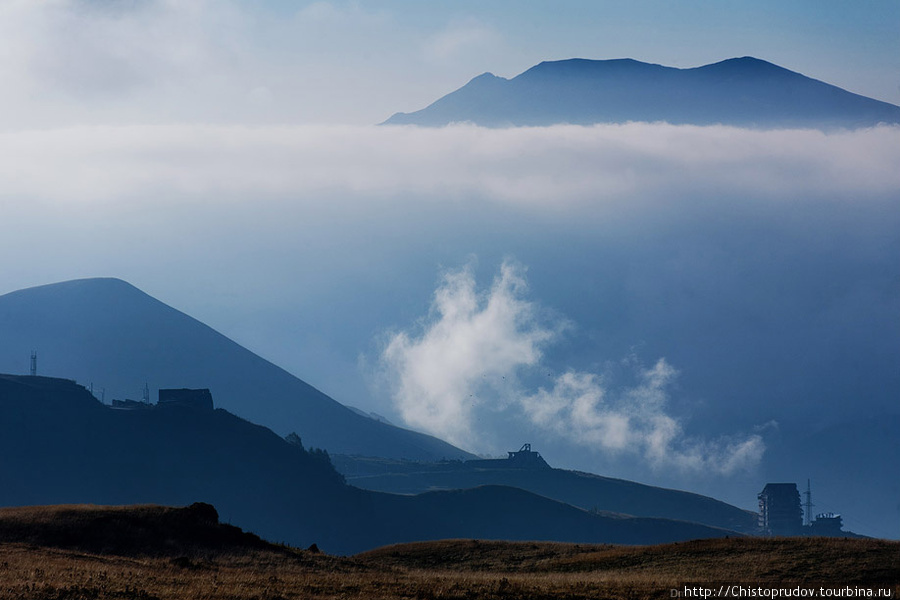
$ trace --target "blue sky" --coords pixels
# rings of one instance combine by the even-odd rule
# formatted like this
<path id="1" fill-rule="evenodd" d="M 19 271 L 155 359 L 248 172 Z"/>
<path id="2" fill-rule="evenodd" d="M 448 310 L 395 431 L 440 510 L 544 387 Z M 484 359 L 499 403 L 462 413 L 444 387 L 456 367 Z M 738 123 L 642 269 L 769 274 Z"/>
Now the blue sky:
<path id="1" fill-rule="evenodd" d="M 776 1 L 742 2 L 722 0 L 673 1 L 661 0 L 625 2 L 591 1 L 550 3 L 544 2 L 380 2 L 359 4 L 366 12 L 383 15 L 394 26 L 397 37 L 409 41 L 446 37 L 447 51 L 443 64 L 432 65 L 447 74 L 451 87 L 487 70 L 508 78 L 541 61 L 577 57 L 602 59 L 627 57 L 677 67 L 692 67 L 732 57 L 752 55 L 894 104 L 900 100 L 900 3 L 890 0 L 849 3 L 838 0 L 780 2 Z M 297 2 L 272 2 L 285 14 L 296 10 Z M 378 48 L 355 48 L 351 50 L 378 56 Z"/>
<path id="2" fill-rule="evenodd" d="M 0 128 L 41 127 L 71 123 L 197 122 L 238 123 L 378 123 L 394 112 L 419 109 L 485 71 L 510 78 L 541 61 L 577 57 L 602 59 L 627 57 L 677 67 L 691 67 L 749 54 L 865 95 L 900 104 L 900 3 L 895 1 L 827 2 L 509 2 L 315 2 L 212 0 L 147 0 L 136 2 L 68 0 L 40 3 L 7 0 L 0 4 L 2 42 L 0 102 L 7 106 Z"/>

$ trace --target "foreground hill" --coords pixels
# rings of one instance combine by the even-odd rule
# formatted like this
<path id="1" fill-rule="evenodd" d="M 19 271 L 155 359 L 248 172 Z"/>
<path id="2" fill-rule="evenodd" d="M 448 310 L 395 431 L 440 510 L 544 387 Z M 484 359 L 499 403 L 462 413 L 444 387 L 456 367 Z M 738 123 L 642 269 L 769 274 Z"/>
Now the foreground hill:
<path id="1" fill-rule="evenodd" d="M 635 482 L 580 472 L 552 468 L 543 463 L 543 467 L 516 466 L 515 461 L 507 460 L 425 463 L 337 455 L 332 458 L 335 466 L 353 486 L 371 490 L 403 494 L 416 494 L 431 490 L 461 489 L 493 484 L 515 487 L 588 510 L 630 514 L 635 516 L 664 518 L 701 523 L 751 534 L 757 533 L 758 515 L 703 495 L 640 484 Z"/>
<path id="2" fill-rule="evenodd" d="M 18 543 L 98 554 L 122 556 L 186 556 L 195 558 L 230 553 L 244 553 L 255 550 L 277 550 L 282 549 L 234 526 L 220 523 L 215 507 L 201 502 L 187 507 L 177 508 L 152 505 L 122 506 L 70 505 L 0 508 L 0 543 Z"/>
<path id="3" fill-rule="evenodd" d="M 309 452 L 299 445 L 220 409 L 173 405 L 127 410 L 104 406 L 74 382 L 43 377 L 0 376 L 0 506 L 75 504 L 139 504 L 188 505 L 198 501 L 214 504 L 223 519 L 269 539 L 306 547 L 314 542 L 328 552 L 347 554 L 396 542 L 461 537 L 645 544 L 736 534 L 727 530 L 683 521 L 599 515 L 521 490 L 500 486 L 403 496 L 367 491 L 346 485 L 323 452 Z"/>
<path id="4" fill-rule="evenodd" d="M 827 128 L 840 127 L 852 128 L 873 126 L 880 123 L 900 123 L 900 107 L 855 94 L 756 58 L 743 57 L 691 69 L 680 69 L 626 59 L 612 60 L 574 59 L 542 63 L 509 80 L 486 73 L 423 109 L 412 113 L 396 113 L 384 123 L 393 125 L 410 124 L 436 127 L 455 122 L 469 122 L 487 127 L 540 126 L 564 123 L 576 124 L 617 123 L 636 121 L 704 125 L 716 124 L 770 128 L 797 127 Z"/>
<path id="5" fill-rule="evenodd" d="M 218 405 L 253 422 L 271 427 L 281 435 L 296 431 L 307 445 L 342 452 L 421 460 L 472 457 L 467 453 L 438 439 L 362 416 L 280 368 L 244 348 L 200 322 L 155 299 L 122 280 L 104 278 L 78 280 L 26 289 L 0 296 L 0 372 L 20 372 L 26 369 L 29 351 L 38 351 L 41 372 L 51 372 L 105 389 L 107 402 L 114 398 L 138 398 L 146 382 L 154 399 L 157 388 L 210 388 Z"/>
<path id="6" fill-rule="evenodd" d="M 452 540 L 391 546 L 360 554 L 355 557 L 365 563 L 407 568 L 465 572 L 496 571 L 515 573 L 602 573 L 614 580 L 621 579 L 644 582 L 727 581 L 782 583 L 832 583 L 851 585 L 887 583 L 896 588 L 900 579 L 900 542 L 881 540 L 853 540 L 838 538 L 721 538 L 641 547 L 605 546 Z"/>
<path id="7" fill-rule="evenodd" d="M 41 598 L 113 598 L 222 599 L 243 598 L 294 599 L 495 598 L 668 598 L 671 590 L 687 582 L 740 581 L 772 586 L 876 586 L 897 591 L 900 577 L 900 543 L 876 540 L 731 538 L 666 545 L 636 547 L 472 540 L 456 540 L 388 546 L 345 559 L 271 544 L 212 520 L 212 506 L 195 506 L 182 509 L 159 507 L 100 507 L 68 506 L 0 510 L 0 599 Z M 103 552 L 86 545 L 83 538 L 114 540 Z M 225 537 L 226 543 L 210 548 L 210 538 Z M 169 535 L 175 543 L 159 545 L 158 540 Z"/>

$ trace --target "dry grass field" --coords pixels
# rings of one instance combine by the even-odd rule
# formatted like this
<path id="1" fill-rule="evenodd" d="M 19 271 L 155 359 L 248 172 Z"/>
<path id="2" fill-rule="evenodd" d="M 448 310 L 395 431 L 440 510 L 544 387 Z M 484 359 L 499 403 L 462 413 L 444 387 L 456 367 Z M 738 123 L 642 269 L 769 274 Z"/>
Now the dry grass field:
<path id="1" fill-rule="evenodd" d="M 145 546 L 139 538 L 128 545 L 112 538 L 106 527 L 113 515 L 119 529 L 125 509 L 60 507 L 27 514 L 30 509 L 0 510 L 0 599 L 340 599 L 491 599 L 670 598 L 670 590 L 686 582 L 756 582 L 774 584 L 832 584 L 838 586 L 888 583 L 897 592 L 900 581 L 900 543 L 875 540 L 797 538 L 787 539 L 733 538 L 639 547 L 456 540 L 391 546 L 347 558 L 260 543 L 258 538 L 230 530 L 214 540 L 218 524 L 194 530 L 195 546 L 180 533 L 188 509 L 142 508 L 141 520 L 150 519 L 155 532 Z M 97 532 L 118 553 L 85 551 L 83 539 L 71 536 L 74 530 Z M 25 523 L 29 541 L 13 541 Z M 126 538 L 139 529 L 134 523 L 123 531 Z M 177 530 L 167 529 L 166 521 L 179 523 Z M 63 521 L 77 519 L 77 528 Z M 36 538 L 38 530 L 43 531 L 43 541 Z"/>

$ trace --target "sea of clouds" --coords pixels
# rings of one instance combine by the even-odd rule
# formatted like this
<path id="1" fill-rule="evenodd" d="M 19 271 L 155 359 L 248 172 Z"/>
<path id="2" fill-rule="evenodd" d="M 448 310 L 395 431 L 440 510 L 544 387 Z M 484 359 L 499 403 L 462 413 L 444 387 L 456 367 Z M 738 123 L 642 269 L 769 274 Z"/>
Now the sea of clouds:
<path id="1" fill-rule="evenodd" d="M 323 195 L 348 192 L 357 196 L 354 202 L 377 202 L 414 194 L 419 202 L 476 199 L 550 212 L 583 209 L 594 211 L 610 203 L 641 205 L 648 198 L 682 197 L 691 193 L 747 196 L 761 202 L 834 194 L 865 196 L 896 193 L 900 186 L 896 165 L 900 151 L 897 126 L 828 133 L 815 130 L 754 131 L 722 126 L 704 127 L 635 123 L 622 125 L 558 126 L 539 128 L 487 129 L 465 125 L 436 129 L 409 127 L 299 126 L 265 127 L 195 125 L 135 126 L 85 126 L 0 133 L 0 181 L 4 197 L 33 197 L 65 203 L 137 202 L 153 194 L 229 202 L 252 194 L 261 198 L 286 198 L 293 204 L 319 203 Z"/>

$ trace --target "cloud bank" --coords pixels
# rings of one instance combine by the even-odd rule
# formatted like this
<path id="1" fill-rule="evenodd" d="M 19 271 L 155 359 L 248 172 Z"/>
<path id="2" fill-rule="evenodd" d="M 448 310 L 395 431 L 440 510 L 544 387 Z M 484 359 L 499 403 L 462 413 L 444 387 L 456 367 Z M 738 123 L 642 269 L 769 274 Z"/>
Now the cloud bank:
<path id="1" fill-rule="evenodd" d="M 406 424 L 475 450 L 486 451 L 493 433 L 484 415 L 500 412 L 524 417 L 542 432 L 606 455 L 638 457 L 652 468 L 725 474 L 757 465 L 765 448 L 759 434 L 738 438 L 700 441 L 686 437 L 680 420 L 668 413 L 668 386 L 678 373 L 663 358 L 650 368 L 638 370 L 638 385 L 612 390 L 598 374 L 570 370 L 554 378 L 552 384 L 531 389 L 520 379 L 523 373 L 548 370 L 541 362 L 545 349 L 558 339 L 567 323 L 542 319 L 540 306 L 526 298 L 527 286 L 524 269 L 507 260 L 487 291 L 478 293 L 472 266 L 446 273 L 435 293 L 430 312 L 415 330 L 393 333 L 381 356 L 396 407 Z"/>
<path id="2" fill-rule="evenodd" d="M 276 127 L 239 127 L 194 125 L 91 127 L 0 133 L 0 188 L 4 196 L 22 196 L 60 202 L 120 202 L 153 195 L 156 199 L 176 196 L 184 200 L 284 197 L 300 202 L 328 194 L 354 194 L 368 202 L 414 195 L 420 201 L 456 199 L 486 199 L 530 209 L 557 211 L 621 200 L 638 207 L 647 198 L 656 200 L 688 194 L 750 196 L 761 200 L 830 194 L 883 194 L 900 192 L 900 145 L 896 144 L 900 127 L 829 133 L 807 130 L 752 131 L 726 127 L 702 127 L 636 123 L 627 125 L 563 126 L 493 130 L 463 125 L 449 128 L 318 126 Z"/>

